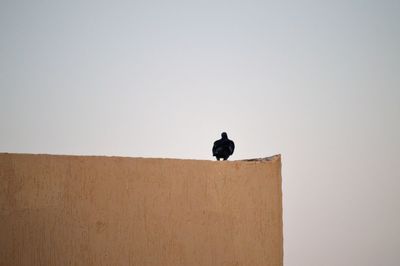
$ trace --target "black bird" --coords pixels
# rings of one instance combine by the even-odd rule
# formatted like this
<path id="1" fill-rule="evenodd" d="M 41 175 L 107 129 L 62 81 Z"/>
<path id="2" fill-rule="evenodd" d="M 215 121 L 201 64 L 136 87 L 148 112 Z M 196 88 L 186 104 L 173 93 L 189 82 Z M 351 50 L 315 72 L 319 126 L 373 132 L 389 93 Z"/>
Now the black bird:
<path id="1" fill-rule="evenodd" d="M 213 149 L 212 148 L 213 156 L 217 157 L 218 162 L 222 157 L 224 161 L 225 159 L 226 161 L 229 157 L 229 156 L 233 154 L 235 146 L 234 142 L 232 140 L 228 139 L 227 133 L 223 132 L 221 135 L 221 139 L 218 140 L 214 142 Z"/>

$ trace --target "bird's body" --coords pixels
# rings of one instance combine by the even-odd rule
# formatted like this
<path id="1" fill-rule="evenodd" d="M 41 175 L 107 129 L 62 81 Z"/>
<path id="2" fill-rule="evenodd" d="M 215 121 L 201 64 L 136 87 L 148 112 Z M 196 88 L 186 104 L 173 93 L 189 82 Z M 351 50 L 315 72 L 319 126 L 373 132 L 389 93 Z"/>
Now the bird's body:
<path id="1" fill-rule="evenodd" d="M 213 156 L 215 156 L 217 160 L 220 160 L 222 158 L 223 160 L 227 160 L 229 157 L 229 156 L 233 154 L 235 147 L 234 143 L 232 140 L 228 139 L 227 135 L 224 131 L 221 135 L 221 139 L 218 140 L 214 142 L 213 149 L 212 148 Z"/>

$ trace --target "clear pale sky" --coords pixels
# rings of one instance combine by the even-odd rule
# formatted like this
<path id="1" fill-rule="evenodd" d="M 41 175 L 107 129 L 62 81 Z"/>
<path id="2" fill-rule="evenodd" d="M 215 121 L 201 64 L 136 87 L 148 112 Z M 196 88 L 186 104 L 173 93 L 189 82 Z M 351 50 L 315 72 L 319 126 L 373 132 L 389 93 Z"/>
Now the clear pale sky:
<path id="1" fill-rule="evenodd" d="M 100 155 L 210 159 L 212 142 L 224 131 L 236 142 L 236 150 L 231 160 L 260 157 L 281 153 L 283 157 L 284 228 L 285 266 L 399 266 L 400 257 L 400 1 L 304 1 L 175 1 L 49 1 L 0 0 L 0 152 Z"/>

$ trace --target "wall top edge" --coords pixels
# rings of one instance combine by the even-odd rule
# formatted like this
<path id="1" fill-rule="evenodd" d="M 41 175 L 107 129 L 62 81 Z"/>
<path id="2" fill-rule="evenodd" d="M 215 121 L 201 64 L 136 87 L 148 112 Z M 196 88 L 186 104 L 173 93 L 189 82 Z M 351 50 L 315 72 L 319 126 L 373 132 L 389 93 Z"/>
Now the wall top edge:
<path id="1" fill-rule="evenodd" d="M 220 161 L 213 160 L 195 159 L 170 158 L 154 157 L 140 157 L 120 156 L 98 155 L 79 155 L 57 154 L 50 154 L 42 153 L 44 154 L 24 153 L 16 153 L 0 152 L 0 156 L 4 156 L 8 155 L 15 156 L 40 156 L 59 157 L 63 157 L 67 158 L 68 157 L 75 158 L 79 157 L 86 158 L 125 158 L 129 159 L 148 160 L 172 160 L 195 161 L 203 161 L 221 163 L 244 162 L 262 162 L 275 161 L 281 159 L 281 154 L 278 154 L 270 156 L 257 158 L 247 159 L 234 160 Z"/>

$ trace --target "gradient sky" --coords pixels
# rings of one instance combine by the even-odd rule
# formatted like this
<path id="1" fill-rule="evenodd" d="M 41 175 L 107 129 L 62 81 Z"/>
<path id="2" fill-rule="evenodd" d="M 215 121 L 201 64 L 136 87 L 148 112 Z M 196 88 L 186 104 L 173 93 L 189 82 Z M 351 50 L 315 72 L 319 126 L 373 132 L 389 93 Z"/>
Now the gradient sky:
<path id="1" fill-rule="evenodd" d="M 224 130 L 236 142 L 236 150 L 231 160 L 260 157 L 281 153 L 283 158 L 284 228 L 285 266 L 398 266 L 400 259 L 400 20 L 400 1 L 341 1 L 242 1 L 101 1 L 0 0 L 0 152 L 101 155 L 211 159 L 211 144 Z"/>

